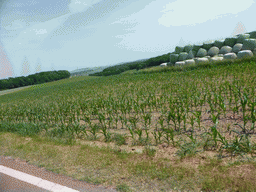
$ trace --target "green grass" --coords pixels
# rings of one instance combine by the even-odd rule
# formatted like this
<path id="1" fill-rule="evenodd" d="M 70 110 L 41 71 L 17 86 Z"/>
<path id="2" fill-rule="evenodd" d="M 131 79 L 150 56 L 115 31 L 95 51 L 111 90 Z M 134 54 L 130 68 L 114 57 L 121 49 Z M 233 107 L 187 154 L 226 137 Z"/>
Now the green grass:
<path id="1" fill-rule="evenodd" d="M 178 67 L 174 66 L 165 68 L 157 67 L 106 77 L 81 76 L 31 87 L 15 92 L 0 96 L 0 155 L 19 157 L 26 160 L 35 165 L 44 167 L 54 172 L 63 174 L 95 184 L 114 185 L 118 191 L 167 191 L 171 189 L 175 190 L 206 191 L 255 191 L 255 158 L 256 140 L 254 128 L 256 114 L 255 109 L 256 105 L 255 94 L 256 62 L 255 58 Z"/>

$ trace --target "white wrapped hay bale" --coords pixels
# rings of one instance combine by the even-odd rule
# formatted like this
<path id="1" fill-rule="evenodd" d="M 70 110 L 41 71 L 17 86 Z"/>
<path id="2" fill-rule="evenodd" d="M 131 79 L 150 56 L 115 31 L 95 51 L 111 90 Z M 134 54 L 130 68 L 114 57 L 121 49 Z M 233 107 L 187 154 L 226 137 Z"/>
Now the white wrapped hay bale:
<path id="1" fill-rule="evenodd" d="M 200 48 L 196 56 L 199 57 L 203 57 L 207 55 L 207 51 L 205 50 L 206 49 Z"/>
<path id="2" fill-rule="evenodd" d="M 250 34 L 250 38 L 256 39 L 256 31 L 252 31 L 252 32 L 247 33 Z"/>
<path id="3" fill-rule="evenodd" d="M 221 61 L 225 58 L 223 57 L 216 56 L 211 58 L 210 59 L 211 62 Z"/>
<path id="4" fill-rule="evenodd" d="M 166 67 L 167 65 L 167 63 L 163 63 L 159 65 L 161 66 L 159 67 Z"/>
<path id="5" fill-rule="evenodd" d="M 193 54 L 196 55 L 198 53 L 199 49 L 203 47 L 203 44 L 196 44 L 198 45 L 193 45 L 193 49 L 191 50 L 195 53 Z"/>
<path id="6" fill-rule="evenodd" d="M 184 47 L 182 46 L 176 46 L 175 49 L 175 53 L 179 54 L 184 51 Z"/>
<path id="7" fill-rule="evenodd" d="M 207 54 L 208 55 L 212 57 L 218 54 L 219 52 L 219 48 L 215 46 L 214 46 L 210 48 Z"/>
<path id="8" fill-rule="evenodd" d="M 210 48 L 214 46 L 214 41 L 213 40 L 205 43 L 203 43 L 203 47 L 201 47 L 208 51 Z"/>
<path id="9" fill-rule="evenodd" d="M 174 64 L 174 63 L 178 61 L 179 55 L 180 54 L 170 54 L 170 62 Z"/>
<path id="10" fill-rule="evenodd" d="M 238 37 L 229 37 L 231 38 L 226 38 L 224 42 L 225 47 L 226 46 L 233 47 L 237 42 Z"/>
<path id="11" fill-rule="evenodd" d="M 186 52 L 181 52 L 179 55 L 178 61 L 183 61 L 187 59 L 188 53 Z"/>
<path id="12" fill-rule="evenodd" d="M 225 40 L 217 40 L 214 42 L 214 46 L 218 47 L 219 49 L 224 46 L 224 44 Z"/>
<path id="13" fill-rule="evenodd" d="M 254 57 L 256 54 L 256 48 L 255 48 L 252 53 L 253 53 Z"/>
<path id="14" fill-rule="evenodd" d="M 239 43 L 238 43 L 234 45 L 232 49 L 232 53 L 233 52 L 237 54 L 238 52 L 242 50 L 242 48 L 243 44 Z"/>
<path id="15" fill-rule="evenodd" d="M 256 47 L 256 39 L 245 39 L 242 47 L 242 50 L 249 50 L 253 51 Z"/>
<path id="16" fill-rule="evenodd" d="M 196 64 L 201 63 L 205 63 L 209 62 L 209 59 L 207 58 L 195 58 L 195 62 Z"/>
<path id="17" fill-rule="evenodd" d="M 232 50 L 233 49 L 229 46 L 224 46 L 220 49 L 219 54 L 226 54 L 231 52 Z"/>
<path id="18" fill-rule="evenodd" d="M 188 59 L 190 60 L 186 60 L 185 62 L 186 66 L 188 64 L 195 64 L 195 63 L 194 59 Z"/>
<path id="19" fill-rule="evenodd" d="M 245 39 L 249 39 L 250 35 L 251 34 L 239 34 L 237 39 L 237 43 L 239 43 L 243 44 L 243 43 Z"/>
<path id="20" fill-rule="evenodd" d="M 196 53 L 195 51 L 191 50 L 190 50 L 188 55 L 187 58 L 188 59 L 193 59 L 195 57 Z"/>
<path id="21" fill-rule="evenodd" d="M 237 57 L 238 56 L 234 53 L 228 53 L 224 55 L 224 59 L 236 59 Z"/>
<path id="22" fill-rule="evenodd" d="M 237 55 L 237 58 L 240 59 L 246 57 L 252 57 L 253 55 L 252 51 L 250 50 L 242 50 L 244 51 L 239 51 Z"/>
<path id="23" fill-rule="evenodd" d="M 193 45 L 189 45 L 191 44 L 185 46 L 183 51 L 187 53 L 188 53 L 193 49 Z"/>
<path id="24" fill-rule="evenodd" d="M 185 61 L 179 61 L 175 63 L 175 66 L 180 66 L 185 65 Z"/>

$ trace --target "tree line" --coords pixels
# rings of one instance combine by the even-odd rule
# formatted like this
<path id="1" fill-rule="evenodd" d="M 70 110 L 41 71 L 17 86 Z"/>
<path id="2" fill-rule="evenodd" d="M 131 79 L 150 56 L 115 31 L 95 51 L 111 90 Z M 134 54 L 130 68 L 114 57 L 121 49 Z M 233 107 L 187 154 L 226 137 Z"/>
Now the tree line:
<path id="1" fill-rule="evenodd" d="M 103 71 L 91 74 L 88 75 L 90 76 L 103 76 L 116 75 L 121 73 L 125 71 L 132 70 L 136 69 L 137 70 L 155 66 L 159 66 L 160 64 L 169 62 L 171 53 L 168 53 L 166 54 L 148 59 L 143 61 L 139 61 L 129 62 L 122 64 L 109 67 L 104 69 Z"/>
<path id="2" fill-rule="evenodd" d="M 62 79 L 69 78 L 71 74 L 70 73 L 69 71 L 64 70 L 60 70 L 58 71 L 50 71 L 37 73 L 30 75 L 29 75 L 26 77 L 23 76 L 14 78 L 10 77 L 8 79 L 4 79 L 0 80 L 0 90 L 12 89 L 15 88 L 31 85 L 40 84 L 48 82 L 50 82 Z"/>

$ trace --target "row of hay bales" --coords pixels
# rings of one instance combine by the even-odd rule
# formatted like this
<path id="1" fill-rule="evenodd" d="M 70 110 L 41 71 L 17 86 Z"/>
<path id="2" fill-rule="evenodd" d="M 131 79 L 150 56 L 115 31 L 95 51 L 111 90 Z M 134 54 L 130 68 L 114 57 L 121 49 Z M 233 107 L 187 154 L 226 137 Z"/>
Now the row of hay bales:
<path id="1" fill-rule="evenodd" d="M 185 47 L 179 46 L 176 47 L 174 52 L 170 54 L 170 61 L 167 65 L 183 65 L 189 63 L 197 63 L 200 61 L 218 60 L 227 59 L 231 59 L 240 58 L 246 56 L 251 56 L 256 55 L 256 31 L 254 31 L 249 33 L 236 35 L 235 37 L 229 37 L 224 40 L 220 40 L 212 41 L 208 43 L 205 43 L 197 45 L 186 45 Z"/>

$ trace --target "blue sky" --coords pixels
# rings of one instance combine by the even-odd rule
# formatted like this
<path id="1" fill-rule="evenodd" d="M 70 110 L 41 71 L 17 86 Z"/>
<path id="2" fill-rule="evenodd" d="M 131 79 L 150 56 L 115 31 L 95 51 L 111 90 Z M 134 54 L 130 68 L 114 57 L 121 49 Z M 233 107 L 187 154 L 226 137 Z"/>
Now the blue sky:
<path id="1" fill-rule="evenodd" d="M 176 45 L 196 44 L 218 39 L 223 39 L 241 33 L 256 31 L 256 27 L 253 21 L 256 16 L 256 5 L 255 0 L 144 0 L 2 0 L 0 4 L 0 57 L 5 55 L 5 59 L 0 59 L 0 70 L 12 68 L 13 72 L 12 77 L 32 74 L 39 70 L 38 66 L 42 66 L 40 71 L 61 70 L 73 71 L 80 68 L 112 65 L 120 63 L 158 56 L 174 51 Z M 24 63 L 29 65 L 26 73 L 22 68 Z M 2 72 L 0 78 L 7 78 L 7 73 Z"/>

